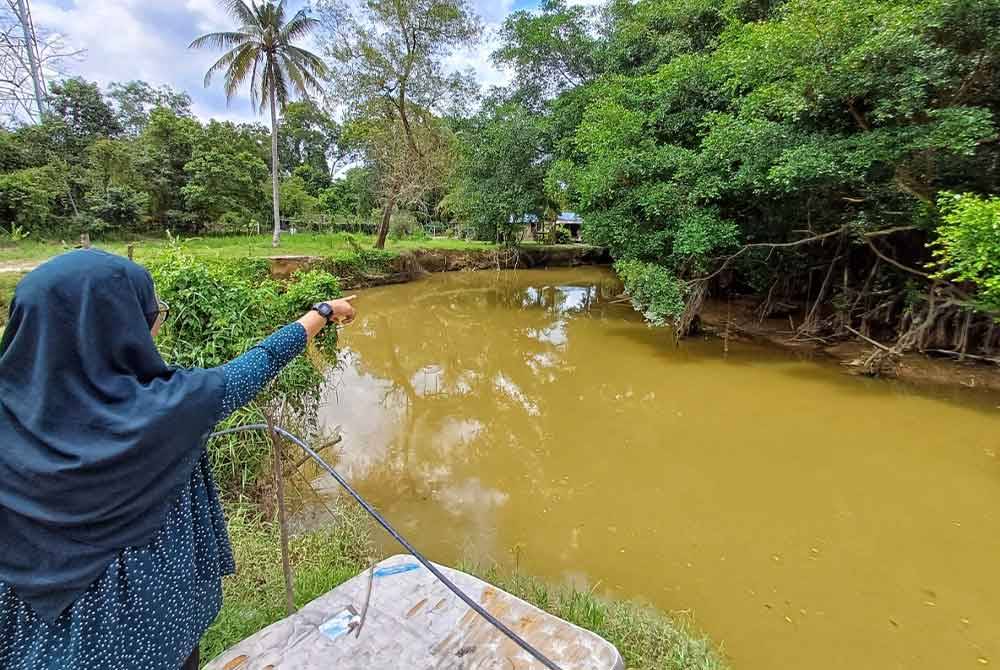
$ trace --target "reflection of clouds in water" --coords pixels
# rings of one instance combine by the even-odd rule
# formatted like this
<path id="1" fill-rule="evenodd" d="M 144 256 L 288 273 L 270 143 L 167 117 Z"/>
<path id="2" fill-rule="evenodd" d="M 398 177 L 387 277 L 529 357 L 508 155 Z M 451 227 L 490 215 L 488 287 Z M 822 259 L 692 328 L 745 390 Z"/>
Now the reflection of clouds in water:
<path id="1" fill-rule="evenodd" d="M 347 477 L 362 477 L 388 456 L 389 448 L 398 433 L 405 414 L 405 403 L 399 403 L 391 381 L 358 372 L 355 355 L 343 359 L 349 363 L 336 373 L 340 389 L 349 389 L 349 392 L 339 392 L 331 385 L 324 394 L 319 411 L 319 422 L 321 426 L 341 425 L 344 439 L 339 461 L 340 468 Z"/>
<path id="2" fill-rule="evenodd" d="M 548 327 L 543 329 L 529 329 L 527 332 L 528 336 L 541 342 L 551 344 L 557 347 L 565 345 L 568 340 L 566 329 L 566 322 L 560 319 Z"/>
<path id="3" fill-rule="evenodd" d="M 454 390 L 455 394 L 461 396 L 470 394 L 482 376 L 478 373 L 471 370 L 466 370 L 460 374 L 455 384 Z"/>
<path id="4" fill-rule="evenodd" d="M 497 389 L 502 392 L 509 398 L 521 405 L 530 416 L 540 416 L 541 412 L 537 404 L 530 400 L 526 394 L 522 391 L 518 385 L 501 373 L 498 373 L 494 379 L 494 384 Z"/>
<path id="5" fill-rule="evenodd" d="M 534 373 L 537 375 L 546 370 L 552 370 L 558 368 L 559 364 L 559 359 L 551 353 L 546 352 L 534 354 L 528 359 L 527 363 Z M 547 375 L 547 380 L 551 382 L 555 379 L 554 375 Z"/>
<path id="6" fill-rule="evenodd" d="M 562 299 L 559 305 L 559 312 L 579 311 L 587 307 L 588 303 L 596 294 L 596 287 L 560 286 L 558 289 L 562 295 Z"/>
<path id="7" fill-rule="evenodd" d="M 493 514 L 497 508 L 507 503 L 509 495 L 501 491 L 486 487 L 479 478 L 470 478 L 460 483 L 451 485 L 436 492 L 436 497 L 452 516 L 475 517 L 483 523 L 492 523 L 492 518 L 477 518 L 484 514 Z"/>
<path id="8" fill-rule="evenodd" d="M 465 448 L 481 434 L 486 426 L 478 420 L 469 418 L 470 419 L 448 419 L 435 435 L 435 441 L 436 449 L 441 455 L 446 456 L 454 455 L 457 450 Z"/>

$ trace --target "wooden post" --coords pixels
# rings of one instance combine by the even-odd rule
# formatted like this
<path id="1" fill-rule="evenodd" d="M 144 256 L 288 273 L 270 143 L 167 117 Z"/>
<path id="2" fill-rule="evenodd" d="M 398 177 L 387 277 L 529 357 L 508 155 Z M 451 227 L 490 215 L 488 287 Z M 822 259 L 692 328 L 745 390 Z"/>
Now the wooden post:
<path id="1" fill-rule="evenodd" d="M 134 261 L 134 255 L 135 245 L 131 243 L 127 245 L 127 256 L 130 261 Z"/>
<path id="2" fill-rule="evenodd" d="M 80 247 L 84 249 L 88 249 L 92 247 L 90 238 L 89 233 L 83 232 L 85 233 L 81 233 L 80 240 Z"/>
<path id="3" fill-rule="evenodd" d="M 289 616 L 295 614 L 294 593 L 294 577 L 290 561 L 289 536 L 285 503 L 281 439 L 274 427 L 274 422 L 269 412 L 265 412 L 266 419 L 272 444 L 273 462 L 281 542 L 282 565 L 285 583 L 286 611 Z"/>

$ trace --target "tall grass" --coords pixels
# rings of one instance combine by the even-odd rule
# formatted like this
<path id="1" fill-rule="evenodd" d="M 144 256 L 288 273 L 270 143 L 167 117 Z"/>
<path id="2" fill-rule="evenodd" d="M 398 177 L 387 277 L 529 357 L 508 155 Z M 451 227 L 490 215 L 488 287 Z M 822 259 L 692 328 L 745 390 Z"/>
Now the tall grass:
<path id="1" fill-rule="evenodd" d="M 682 617 L 671 617 L 653 608 L 632 602 L 603 600 L 590 592 L 568 587 L 553 587 L 538 579 L 513 572 L 505 572 L 494 566 L 481 566 L 474 564 L 463 564 L 460 569 L 477 576 L 553 615 L 596 633 L 616 646 L 624 658 L 627 668 L 637 670 L 725 670 L 728 666 L 711 642 Z"/>
<path id="2" fill-rule="evenodd" d="M 228 526 L 237 564 L 237 575 L 225 578 L 223 585 L 224 602 L 222 611 L 201 640 L 201 655 L 206 663 L 235 644 L 286 616 L 284 588 L 278 527 L 276 521 L 263 517 L 256 505 L 233 505 L 227 507 Z M 323 530 L 302 535 L 291 541 L 291 558 L 295 571 L 295 604 L 300 607 L 338 586 L 368 568 L 374 553 L 367 522 L 360 510 L 342 504 L 334 508 L 338 516 L 335 524 Z"/>

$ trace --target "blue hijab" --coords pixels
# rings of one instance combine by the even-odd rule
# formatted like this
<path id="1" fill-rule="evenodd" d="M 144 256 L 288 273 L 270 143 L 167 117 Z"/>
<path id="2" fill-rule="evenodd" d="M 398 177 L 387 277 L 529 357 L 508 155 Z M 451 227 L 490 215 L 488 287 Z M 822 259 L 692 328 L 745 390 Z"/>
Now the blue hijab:
<path id="1" fill-rule="evenodd" d="M 168 508 L 189 480 L 220 411 L 225 377 L 217 370 L 177 370 L 166 365 L 155 347 L 150 330 L 157 317 L 158 307 L 152 279 L 146 270 L 124 258 L 92 249 L 64 253 L 25 276 L 16 290 L 0 349 L 0 578 L 44 619 L 52 622 L 96 581 L 124 548 L 148 544 L 163 525 Z"/>

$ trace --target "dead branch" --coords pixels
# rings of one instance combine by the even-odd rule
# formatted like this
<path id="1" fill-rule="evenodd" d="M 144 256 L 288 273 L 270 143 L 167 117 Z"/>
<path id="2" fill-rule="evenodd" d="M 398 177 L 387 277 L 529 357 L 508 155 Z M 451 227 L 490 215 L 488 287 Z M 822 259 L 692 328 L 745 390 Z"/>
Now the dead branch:
<path id="1" fill-rule="evenodd" d="M 927 279 L 931 279 L 931 275 L 907 266 L 881 252 L 873 242 L 869 236 L 865 237 L 866 242 L 873 252 L 882 260 L 904 271 Z"/>

